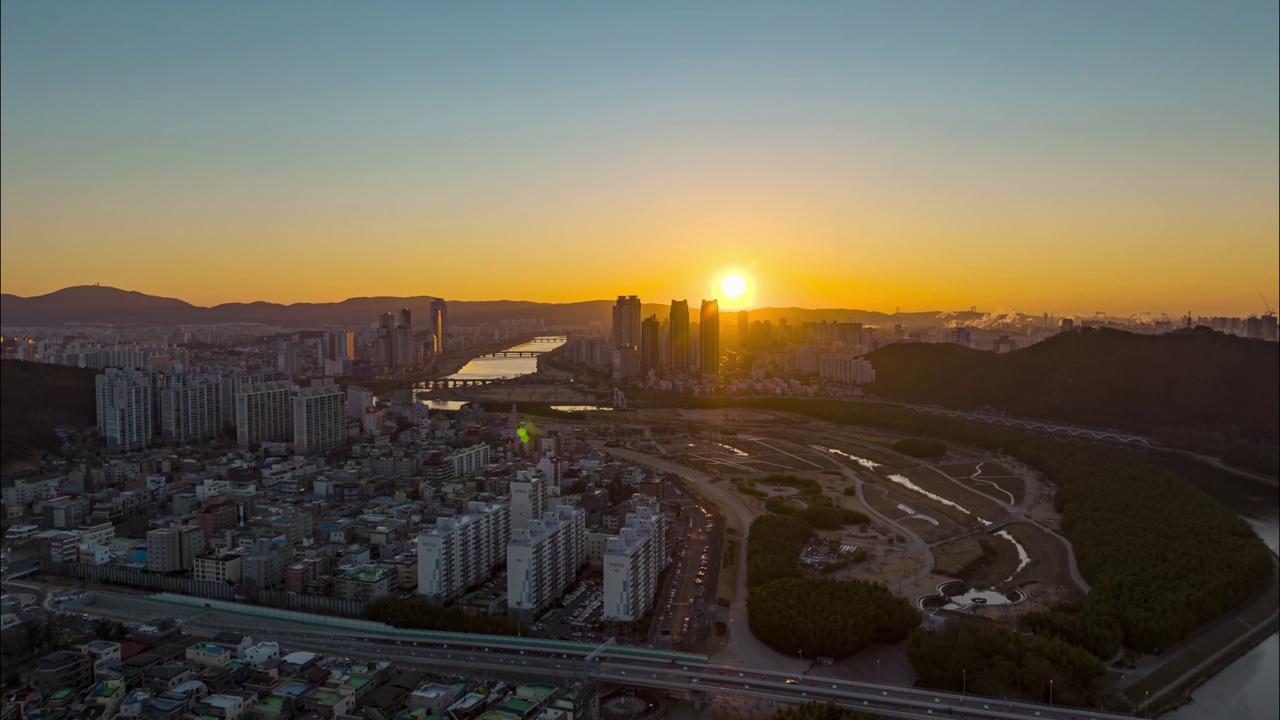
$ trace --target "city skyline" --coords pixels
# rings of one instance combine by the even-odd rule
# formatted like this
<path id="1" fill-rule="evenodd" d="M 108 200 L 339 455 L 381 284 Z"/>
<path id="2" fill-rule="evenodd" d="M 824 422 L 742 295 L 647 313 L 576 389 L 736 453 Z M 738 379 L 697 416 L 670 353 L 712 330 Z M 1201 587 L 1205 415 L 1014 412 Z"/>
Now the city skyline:
<path id="1" fill-rule="evenodd" d="M 206 305 L 235 301 L 320 302 L 359 296 L 439 295 L 456 299 L 513 298 L 557 302 L 612 298 L 620 288 L 652 298 L 716 298 L 720 276 L 736 268 L 754 281 L 749 307 L 984 308 L 1072 314 L 1161 312 L 1246 315 L 1263 311 L 1256 295 L 1278 302 L 1276 6 L 1242 1 L 1231 12 L 1195 3 L 1101 5 L 1088 9 L 984 3 L 918 9 L 820 3 L 798 10 L 751 3 L 729 13 L 667 5 L 624 14 L 601 8 L 434 9 L 410 5 L 309 14 L 287 8 L 229 4 L 215 8 L 6 4 L 3 11 L 3 238 L 0 291 L 27 296 L 94 281 Z"/>

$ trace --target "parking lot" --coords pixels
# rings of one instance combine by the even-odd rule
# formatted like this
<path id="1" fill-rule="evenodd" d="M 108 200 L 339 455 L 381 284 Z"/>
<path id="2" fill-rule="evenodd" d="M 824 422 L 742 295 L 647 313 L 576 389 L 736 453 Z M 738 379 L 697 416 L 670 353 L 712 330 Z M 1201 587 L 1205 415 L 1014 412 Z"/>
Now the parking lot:
<path id="1" fill-rule="evenodd" d="M 541 635 L 558 639 L 581 640 L 592 640 L 600 638 L 599 631 L 602 623 L 603 597 L 602 579 L 598 573 L 592 573 L 581 579 L 577 585 L 539 619 L 531 629 Z"/>

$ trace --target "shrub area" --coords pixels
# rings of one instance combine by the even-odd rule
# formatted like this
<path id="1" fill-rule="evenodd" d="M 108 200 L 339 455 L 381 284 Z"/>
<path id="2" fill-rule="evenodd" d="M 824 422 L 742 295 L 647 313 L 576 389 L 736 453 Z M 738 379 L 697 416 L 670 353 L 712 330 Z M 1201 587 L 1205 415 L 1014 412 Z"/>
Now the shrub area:
<path id="1" fill-rule="evenodd" d="M 898 441 L 893 445 L 893 449 L 898 452 L 915 458 L 939 458 L 944 456 L 946 452 L 946 446 L 943 442 L 929 438 L 907 438 Z"/>

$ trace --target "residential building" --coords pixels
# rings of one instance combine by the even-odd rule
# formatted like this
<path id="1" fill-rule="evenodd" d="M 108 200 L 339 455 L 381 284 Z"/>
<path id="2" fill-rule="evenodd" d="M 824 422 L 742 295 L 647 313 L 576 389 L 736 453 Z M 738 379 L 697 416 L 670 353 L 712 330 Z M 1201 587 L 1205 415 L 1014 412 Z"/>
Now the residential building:
<path id="1" fill-rule="evenodd" d="M 548 487 L 547 480 L 539 474 L 521 472 L 509 485 L 511 509 L 511 529 L 527 529 L 531 521 L 542 518 L 547 509 Z"/>
<path id="2" fill-rule="evenodd" d="M 106 443 L 109 452 L 127 452 L 147 447 L 152 441 L 154 422 L 152 398 L 153 387 L 150 374 L 137 370 L 109 367 L 95 378 L 97 421 L 99 435 Z"/>
<path id="3" fill-rule="evenodd" d="M 152 530 L 147 533 L 147 569 L 153 572 L 167 573 L 193 569 L 195 557 L 205 549 L 205 539 L 199 526 L 171 526 Z"/>
<path id="4" fill-rule="evenodd" d="M 550 606 L 576 579 L 578 571 L 585 562 L 585 510 L 563 504 L 553 512 L 544 513 L 541 519 L 531 521 L 526 529 L 513 529 L 507 548 L 507 579 L 508 611 L 513 619 L 524 622 L 532 621 L 538 613 Z"/>
<path id="5" fill-rule="evenodd" d="M 689 370 L 690 350 L 690 334 L 689 309 L 687 300 L 672 300 L 669 319 L 670 331 L 670 357 L 668 362 L 671 372 L 677 374 L 685 373 Z"/>
<path id="6" fill-rule="evenodd" d="M 441 354 L 448 351 L 447 333 L 448 329 L 447 304 L 443 299 L 437 298 L 430 305 L 433 350 L 434 354 Z"/>
<path id="7" fill-rule="evenodd" d="M 311 386 L 299 389 L 292 399 L 293 440 L 295 453 L 302 455 L 323 453 L 343 447 L 346 442 L 346 399 L 342 389 L 329 378 L 322 382 L 314 382 Z"/>
<path id="8" fill-rule="evenodd" d="M 471 502 L 465 515 L 439 518 L 431 530 L 420 533 L 417 538 L 419 583 L 417 593 L 439 600 L 450 599 L 459 595 L 470 586 L 487 577 L 505 560 L 505 550 L 510 537 L 510 507 L 505 503 L 487 503 Z"/>
<path id="9" fill-rule="evenodd" d="M 165 442 L 183 444 L 215 438 L 222 433 L 222 392 L 220 376 L 209 374 L 180 374 L 160 377 L 154 391 L 158 396 L 159 405 L 160 435 Z"/>
<path id="10" fill-rule="evenodd" d="M 703 300 L 700 313 L 699 347 L 700 351 L 700 372 L 705 375 L 718 375 L 719 371 L 720 349 L 720 324 L 718 304 L 718 300 Z"/>
<path id="11" fill-rule="evenodd" d="M 395 567 L 385 564 L 365 564 L 350 568 L 335 577 L 334 588 L 334 596 L 345 599 L 365 601 L 388 595 L 397 589 L 397 572 Z"/>
<path id="12" fill-rule="evenodd" d="M 629 347 L 639 348 L 641 339 L 641 302 L 636 295 L 618 297 L 613 310 L 612 335 L 612 344 L 614 349 Z"/>
<path id="13" fill-rule="evenodd" d="M 289 381 L 270 381 L 242 387 L 235 397 L 235 417 L 238 445 L 245 449 L 258 446 L 266 442 L 286 442 L 293 439 L 294 424 L 292 396 L 296 388 Z"/>
<path id="14" fill-rule="evenodd" d="M 208 582 L 237 583 L 242 579 L 242 561 L 238 553 L 230 552 L 216 552 L 197 554 L 194 559 L 193 576 L 195 580 Z"/>

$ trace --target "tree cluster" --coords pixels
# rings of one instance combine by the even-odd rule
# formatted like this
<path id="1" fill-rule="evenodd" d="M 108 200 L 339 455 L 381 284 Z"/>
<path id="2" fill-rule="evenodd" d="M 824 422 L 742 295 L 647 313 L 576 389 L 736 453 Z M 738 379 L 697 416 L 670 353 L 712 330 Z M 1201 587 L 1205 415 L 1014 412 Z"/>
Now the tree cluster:
<path id="1" fill-rule="evenodd" d="M 804 576 L 799 567 L 799 553 L 814 531 L 804 521 L 785 515 L 762 515 L 752 522 L 748 542 L 748 621 L 751 632 L 764 643 L 782 652 L 810 657 L 827 656 L 842 658 L 858 652 L 871 643 L 891 643 L 901 641 L 919 622 L 919 613 L 906 602 L 879 585 L 859 580 L 839 581 Z"/>
<path id="2" fill-rule="evenodd" d="M 439 605 L 420 598 L 405 598 L 393 596 L 384 596 L 368 602 L 364 609 L 364 618 L 400 628 L 496 635 L 521 635 L 522 627 L 502 617 L 464 613 L 460 608 Z"/>
<path id="3" fill-rule="evenodd" d="M 939 458 L 944 456 L 946 452 L 946 446 L 943 442 L 930 438 L 905 438 L 894 443 L 893 450 L 902 454 L 918 458 Z"/>
<path id="4" fill-rule="evenodd" d="M 938 631 L 921 628 L 911 633 L 907 645 L 907 652 L 923 686 L 948 691 L 1048 702 L 1052 691 L 1054 702 L 1082 706 L 1096 705 L 1105 670 L 1101 662 L 1092 654 L 1059 639 L 1012 632 L 992 623 L 982 622 L 951 622 Z"/>

